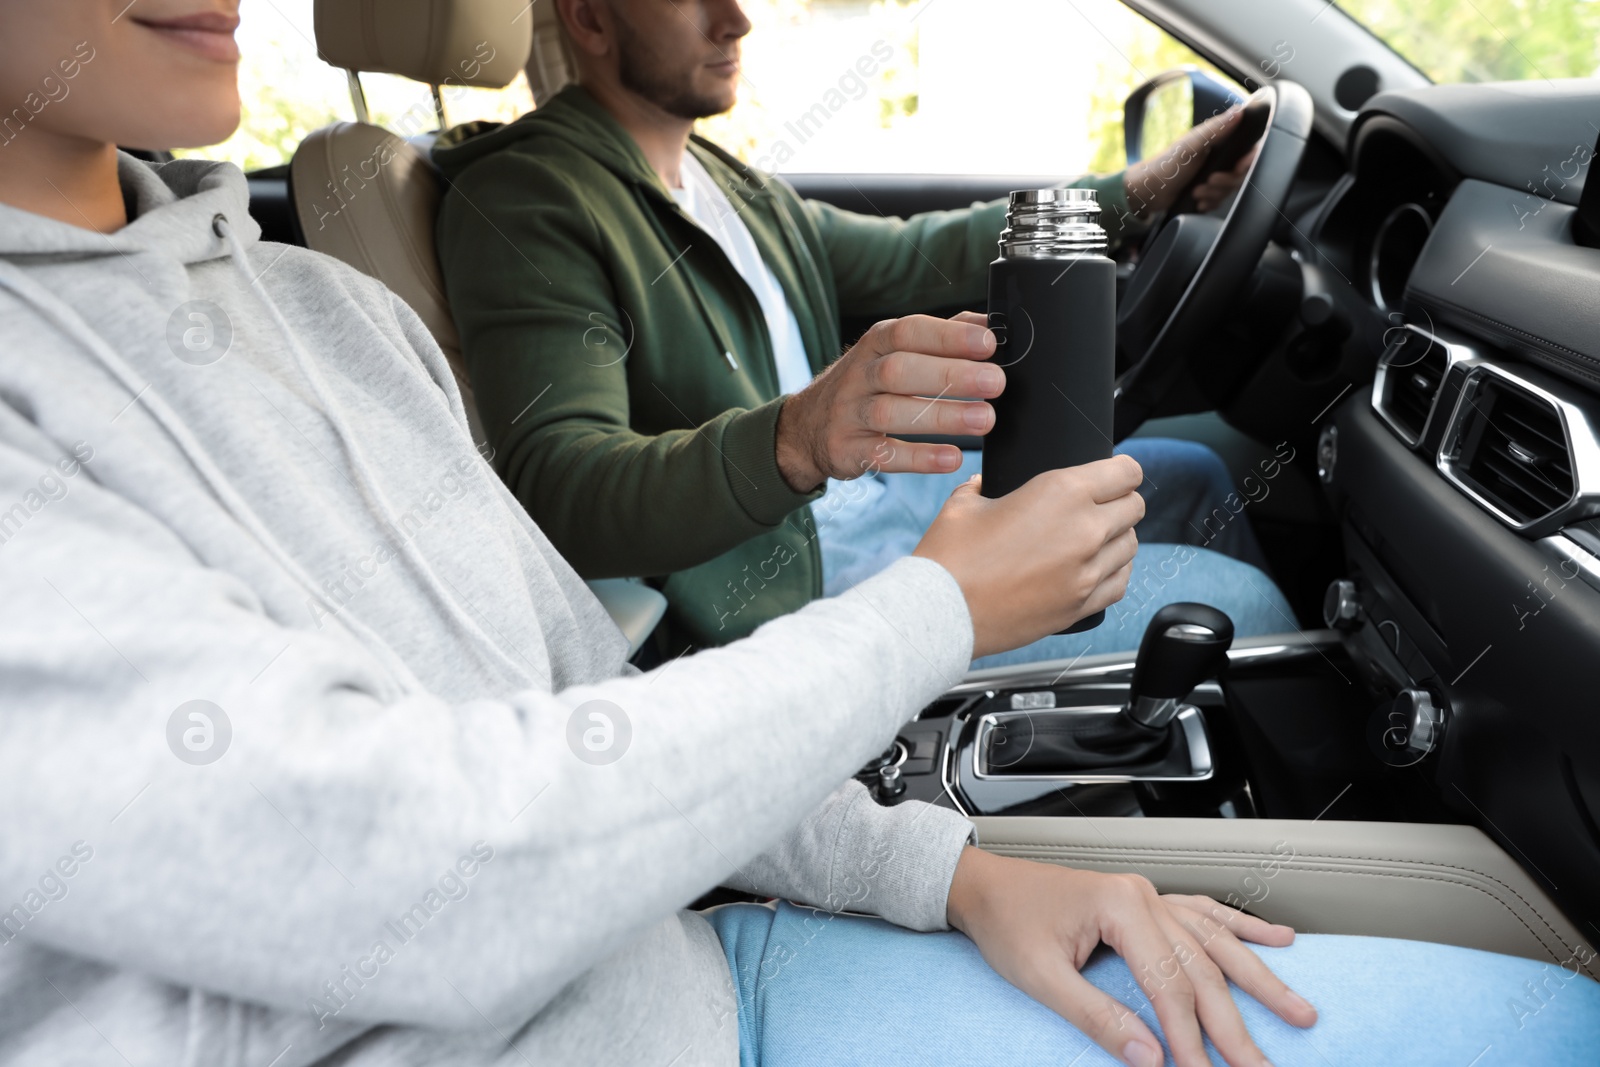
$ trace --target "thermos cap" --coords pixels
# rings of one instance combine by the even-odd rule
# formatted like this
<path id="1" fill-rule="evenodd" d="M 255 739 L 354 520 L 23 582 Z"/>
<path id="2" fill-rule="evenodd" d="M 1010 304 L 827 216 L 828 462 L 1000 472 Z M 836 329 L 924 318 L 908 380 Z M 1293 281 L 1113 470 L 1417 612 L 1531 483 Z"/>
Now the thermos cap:
<path id="1" fill-rule="evenodd" d="M 998 241 L 1002 258 L 1067 258 L 1078 256 L 1104 254 L 1108 237 L 1097 221 L 1100 211 L 1095 190 L 1082 188 L 1050 188 L 1014 191 L 1010 194 L 1005 228 Z"/>

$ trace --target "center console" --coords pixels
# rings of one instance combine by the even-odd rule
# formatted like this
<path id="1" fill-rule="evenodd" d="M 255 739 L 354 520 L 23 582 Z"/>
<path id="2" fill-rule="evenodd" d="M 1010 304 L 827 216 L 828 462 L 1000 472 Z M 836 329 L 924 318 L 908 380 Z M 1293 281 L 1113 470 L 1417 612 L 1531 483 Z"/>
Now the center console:
<path id="1" fill-rule="evenodd" d="M 1295 759 L 1296 731 L 1327 737 L 1327 715 L 1340 718 L 1348 734 L 1362 721 L 1311 697 L 1328 692 L 1327 679 L 1344 653 L 1333 631 L 1255 638 L 1234 643 L 1226 616 L 1197 605 L 1172 605 L 1157 614 L 1137 654 L 1123 653 L 974 672 L 902 728 L 894 744 L 857 775 L 884 805 L 916 799 L 949 806 L 969 816 L 1172 816 L 1226 818 L 1299 815 L 1306 805 L 1327 803 L 1314 786 L 1303 799 L 1293 787 L 1301 770 L 1328 753 Z M 1291 715 L 1270 709 L 1286 699 L 1297 709 Z"/>

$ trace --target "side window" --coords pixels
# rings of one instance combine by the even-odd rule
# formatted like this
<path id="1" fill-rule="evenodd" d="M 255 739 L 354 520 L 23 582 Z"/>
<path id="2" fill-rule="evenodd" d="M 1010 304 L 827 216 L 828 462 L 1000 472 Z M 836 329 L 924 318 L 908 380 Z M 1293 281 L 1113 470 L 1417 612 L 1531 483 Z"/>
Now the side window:
<path id="1" fill-rule="evenodd" d="M 238 131 L 220 145 L 178 151 L 176 155 L 227 160 L 248 171 L 286 164 L 302 139 L 312 131 L 331 122 L 354 119 L 345 73 L 322 62 L 317 56 L 312 25 L 312 0 L 275 0 L 271 3 L 244 3 L 240 9 L 241 23 L 236 35 L 242 53 L 238 80 L 243 113 Z"/>
<path id="2" fill-rule="evenodd" d="M 759 168 L 781 172 L 1025 174 L 1054 175 L 1115 171 L 1124 165 L 1121 102 L 1136 85 L 1169 68 L 1191 63 L 1234 85 L 1194 52 L 1116 0 L 749 0 L 743 3 L 755 27 L 742 44 L 740 103 L 729 114 L 702 121 L 700 132 Z"/>
<path id="3" fill-rule="evenodd" d="M 178 151 L 177 155 L 229 160 L 249 172 L 287 163 L 302 140 L 313 131 L 332 122 L 355 119 L 346 73 L 323 62 L 316 52 L 313 25 L 313 0 L 275 0 L 271 3 L 243 3 L 238 35 L 242 55 L 239 84 L 243 112 L 238 130 L 220 145 Z M 433 129 L 438 125 L 431 93 L 428 86 L 395 76 L 368 74 L 361 76 L 371 121 L 407 136 Z M 446 119 L 452 124 L 478 119 L 510 121 L 533 107 L 533 101 L 525 77 L 521 76 L 502 91 L 449 85 L 442 90 Z"/>

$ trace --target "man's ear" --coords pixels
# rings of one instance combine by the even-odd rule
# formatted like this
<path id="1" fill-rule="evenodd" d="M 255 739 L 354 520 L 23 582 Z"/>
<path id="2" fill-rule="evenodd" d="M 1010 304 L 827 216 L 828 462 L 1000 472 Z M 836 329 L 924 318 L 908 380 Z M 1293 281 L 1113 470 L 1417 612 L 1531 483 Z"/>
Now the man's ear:
<path id="1" fill-rule="evenodd" d="M 612 49 L 614 29 L 614 15 L 607 0 L 555 0 L 564 33 L 576 56 L 602 57 Z"/>

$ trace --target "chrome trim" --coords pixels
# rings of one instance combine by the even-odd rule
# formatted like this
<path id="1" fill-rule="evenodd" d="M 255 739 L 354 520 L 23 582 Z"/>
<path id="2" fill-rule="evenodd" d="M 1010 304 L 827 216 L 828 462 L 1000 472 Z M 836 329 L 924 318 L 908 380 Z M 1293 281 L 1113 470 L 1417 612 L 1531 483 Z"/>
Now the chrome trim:
<path id="1" fill-rule="evenodd" d="M 1401 329 L 1415 334 L 1429 342 L 1422 354 L 1410 362 L 1396 366 L 1391 356 L 1403 350 L 1404 345 L 1387 345 L 1377 364 L 1370 405 L 1383 421 L 1409 446 L 1414 447 L 1425 438 L 1435 419 L 1439 399 L 1452 370 L 1459 364 L 1478 361 L 1479 357 L 1471 347 L 1448 341 L 1436 334 L 1407 323 Z M 1420 431 L 1414 436 L 1391 415 L 1384 405 L 1385 392 L 1390 368 L 1402 369 L 1413 366 L 1431 351 L 1435 343 L 1445 351 L 1446 364 L 1439 386 L 1430 402 L 1428 412 Z"/>
<path id="2" fill-rule="evenodd" d="M 952 718 L 946 733 L 946 738 L 940 756 L 939 771 L 941 790 L 958 813 L 970 818 L 977 813 L 963 804 L 955 785 L 955 774 L 952 766 L 959 732 L 965 728 L 965 714 Z"/>
<path id="3" fill-rule="evenodd" d="M 1172 719 L 1179 709 L 1179 699 L 1171 697 L 1154 697 L 1140 694 L 1128 709 L 1129 718 L 1147 727 L 1154 728 L 1164 728 Z"/>
<path id="4" fill-rule="evenodd" d="M 969 817 L 982 813 L 963 802 L 959 788 L 959 770 L 957 763 L 960 741 L 972 716 L 971 709 L 962 711 L 951 717 L 939 761 L 940 789 L 956 811 Z M 1291 654 L 1285 657 L 1285 650 L 1292 646 L 1281 643 L 1271 643 L 1271 638 L 1246 638 L 1245 643 L 1256 642 L 1256 646 L 1245 650 L 1263 662 L 1272 662 L 1279 658 L 1300 658 L 1315 652 L 1320 655 L 1320 648 L 1308 636 L 1306 641 L 1296 640 Z M 1194 754 L 1192 765 L 1203 752 L 1206 762 L 1210 763 L 1209 741 L 1205 738 L 1202 718 L 1197 740 L 1185 723 L 1185 736 Z M 1212 680 L 1197 687 L 1192 695 L 1221 701 L 1223 695 L 1220 685 Z M 1319 640 L 1337 642 L 1339 635 L 1333 630 L 1311 631 Z M 1116 692 L 1121 686 L 1104 683 L 1088 683 L 1077 688 L 1102 688 Z M 992 698 L 999 690 L 990 687 L 985 695 Z M 1185 705 L 1185 710 L 1195 710 L 1192 705 Z M 976 753 L 976 746 L 969 746 L 969 750 Z"/>
<path id="5" fill-rule="evenodd" d="M 1390 311 L 1390 306 L 1383 296 L 1378 278 L 1378 266 L 1384 243 L 1390 229 L 1402 216 L 1414 212 L 1421 217 L 1429 236 L 1434 226 L 1433 218 L 1421 206 L 1413 202 L 1406 202 L 1393 209 L 1380 223 L 1374 234 L 1368 266 L 1369 291 L 1375 305 L 1382 311 Z"/>
<path id="6" fill-rule="evenodd" d="M 1130 649 L 1096 656 L 1084 656 L 970 671 L 963 680 L 944 692 L 943 697 L 969 695 L 1009 689 L 1031 689 L 1077 685 L 1089 681 L 1103 682 L 1131 678 L 1137 650 Z M 1331 628 L 1243 638 L 1236 641 L 1227 653 L 1230 664 L 1236 665 L 1296 659 L 1339 646 L 1342 642 L 1339 633 Z"/>
<path id="7" fill-rule="evenodd" d="M 1591 515 L 1600 510 L 1600 438 L 1585 409 L 1511 369 L 1486 361 L 1478 361 L 1468 372 L 1446 426 L 1436 458 L 1436 468 L 1450 483 L 1509 528 L 1521 532 Z M 1563 430 L 1574 479 L 1573 493 L 1567 500 L 1545 514 L 1520 522 L 1504 512 L 1467 484 L 1456 472 L 1459 463 L 1461 434 L 1469 409 L 1483 415 L 1471 402 L 1483 383 L 1492 377 L 1520 389 L 1554 408 Z"/>
<path id="8" fill-rule="evenodd" d="M 1034 714 L 1026 712 L 989 713 L 979 719 L 977 733 L 967 751 L 971 774 L 976 780 L 1013 782 L 1093 784 L 1123 783 L 1137 781 L 1162 782 L 1187 782 L 1209 780 L 1214 771 L 1201 713 L 1192 705 L 1184 704 L 1179 710 L 1176 717 L 1182 729 L 1189 750 L 1191 775 L 1149 776 L 1121 774 L 1016 775 L 990 772 L 980 765 L 986 739 L 1003 719 Z M 1050 714 L 1116 716 L 1121 715 L 1121 707 L 1116 704 L 1053 709 Z"/>
<path id="9" fill-rule="evenodd" d="M 1577 573 L 1570 579 L 1564 572 L 1558 576 L 1567 581 L 1579 578 L 1592 588 L 1600 592 L 1600 559 L 1573 540 L 1561 533 L 1543 538 L 1536 542 L 1537 546 L 1558 558 L 1558 569 L 1560 569 L 1559 559 L 1570 561 L 1577 569 Z"/>

